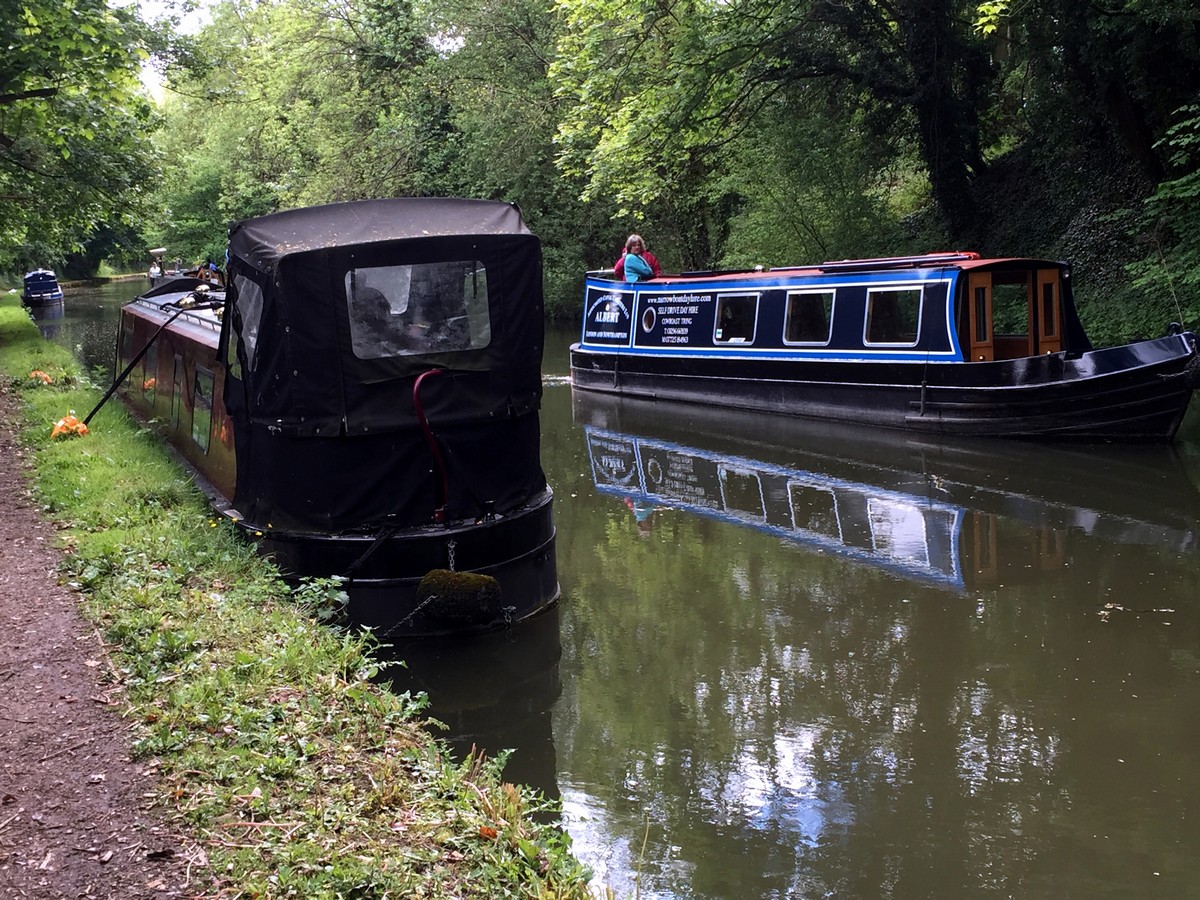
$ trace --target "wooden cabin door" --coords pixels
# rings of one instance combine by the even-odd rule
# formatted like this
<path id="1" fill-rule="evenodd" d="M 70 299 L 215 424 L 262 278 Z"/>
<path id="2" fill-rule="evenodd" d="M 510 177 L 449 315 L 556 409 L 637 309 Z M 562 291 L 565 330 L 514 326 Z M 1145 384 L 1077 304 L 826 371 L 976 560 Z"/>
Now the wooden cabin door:
<path id="1" fill-rule="evenodd" d="M 986 272 L 969 272 L 968 277 L 967 321 L 969 337 L 969 361 L 991 361 L 995 358 L 993 334 L 993 294 L 991 274 Z"/>
<path id="2" fill-rule="evenodd" d="M 1034 302 L 1036 309 L 1037 334 L 1036 339 L 1039 354 L 1060 352 L 1062 348 L 1062 334 L 1061 307 L 1059 271 L 1055 269 L 1042 269 L 1037 272 Z"/>

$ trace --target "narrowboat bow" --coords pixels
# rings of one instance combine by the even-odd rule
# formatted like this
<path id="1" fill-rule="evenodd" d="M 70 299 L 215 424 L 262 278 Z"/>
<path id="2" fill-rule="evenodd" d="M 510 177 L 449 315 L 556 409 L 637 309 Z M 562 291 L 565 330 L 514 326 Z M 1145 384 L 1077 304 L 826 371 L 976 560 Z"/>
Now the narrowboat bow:
<path id="1" fill-rule="evenodd" d="M 512 205 L 472 200 L 388 199 L 289 211 L 240 222 L 231 227 L 226 285 L 182 278 L 155 287 L 123 308 L 118 354 L 121 367 L 137 362 L 122 394 L 135 412 L 158 421 L 221 511 L 276 561 L 286 577 L 340 576 L 346 579 L 350 619 L 390 634 L 435 634 L 502 626 L 538 613 L 558 600 L 551 495 L 538 457 L 543 321 L 540 244 Z"/>
<path id="2" fill-rule="evenodd" d="M 692 402 L 946 434 L 1109 441 L 1169 441 L 1175 436 L 1200 377 L 1195 335 L 1174 325 L 1165 337 L 1102 349 L 1093 348 L 1074 308 L 1068 264 L 1039 259 L 985 259 L 974 253 L 946 253 L 923 256 L 832 262 L 810 267 L 665 276 L 641 283 L 615 282 L 603 272 L 588 273 L 581 340 L 571 347 L 572 384 L 581 389 L 663 400 Z"/>

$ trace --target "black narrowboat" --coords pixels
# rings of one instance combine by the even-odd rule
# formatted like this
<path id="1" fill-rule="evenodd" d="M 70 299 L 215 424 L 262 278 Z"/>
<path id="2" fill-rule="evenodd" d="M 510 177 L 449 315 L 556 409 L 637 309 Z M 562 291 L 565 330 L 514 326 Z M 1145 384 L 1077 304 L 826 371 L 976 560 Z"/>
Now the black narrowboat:
<path id="1" fill-rule="evenodd" d="M 49 269 L 39 268 L 25 274 L 23 281 L 22 304 L 29 308 L 59 305 L 64 302 L 64 293 L 57 280 L 55 272 Z"/>
<path id="2" fill-rule="evenodd" d="M 1103 349 L 1093 348 L 1074 307 L 1068 263 L 1018 258 L 985 259 L 969 251 L 910 257 L 837 261 L 806 267 L 668 275 L 637 283 L 613 281 L 611 272 L 588 272 L 581 339 L 571 347 L 572 384 L 577 388 L 659 400 L 682 401 L 944 434 L 1105 441 L 1170 441 L 1175 435 L 1200 377 L 1195 335 L 1173 323 L 1164 337 Z"/>
<path id="3" fill-rule="evenodd" d="M 447 633 L 509 625 L 553 605 L 558 599 L 551 498 L 539 457 L 543 306 L 540 244 L 511 204 L 477 200 L 404 198 L 353 202 L 281 212 L 232 225 L 225 285 L 181 277 L 154 288 L 123 307 L 117 362 L 126 367 L 144 350 L 122 392 L 134 411 L 159 423 L 223 513 L 275 560 L 286 578 L 339 577 L 345 580 L 351 621 L 397 636 Z"/>

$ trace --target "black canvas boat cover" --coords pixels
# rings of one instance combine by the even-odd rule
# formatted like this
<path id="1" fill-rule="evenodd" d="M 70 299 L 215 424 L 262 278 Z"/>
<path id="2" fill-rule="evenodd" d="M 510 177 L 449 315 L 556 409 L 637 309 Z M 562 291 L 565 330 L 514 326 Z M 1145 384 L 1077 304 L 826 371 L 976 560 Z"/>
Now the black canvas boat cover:
<path id="1" fill-rule="evenodd" d="M 253 521 L 330 531 L 427 523 L 440 503 L 451 517 L 511 509 L 546 487 L 539 460 L 539 410 L 544 327 L 540 244 L 511 204 L 465 199 L 401 198 L 362 201 L 282 212 L 236 223 L 230 230 L 223 357 L 226 361 L 225 402 L 233 421 L 238 470 L 235 506 Z M 423 412 L 440 447 L 435 454 L 418 419 Z"/>

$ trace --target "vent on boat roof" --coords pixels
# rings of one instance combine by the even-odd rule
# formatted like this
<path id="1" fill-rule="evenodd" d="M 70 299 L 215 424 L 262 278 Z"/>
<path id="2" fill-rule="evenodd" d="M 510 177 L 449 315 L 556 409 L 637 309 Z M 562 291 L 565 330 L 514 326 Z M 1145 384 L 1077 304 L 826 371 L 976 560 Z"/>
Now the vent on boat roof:
<path id="1" fill-rule="evenodd" d="M 862 271 L 880 269 L 905 268 L 914 268 L 977 259 L 981 258 L 977 252 L 969 251 L 961 251 L 911 256 L 878 258 L 855 260 L 827 261 L 816 268 L 825 271 Z"/>

